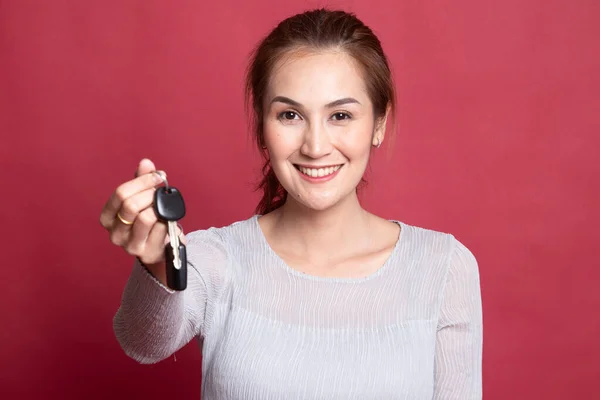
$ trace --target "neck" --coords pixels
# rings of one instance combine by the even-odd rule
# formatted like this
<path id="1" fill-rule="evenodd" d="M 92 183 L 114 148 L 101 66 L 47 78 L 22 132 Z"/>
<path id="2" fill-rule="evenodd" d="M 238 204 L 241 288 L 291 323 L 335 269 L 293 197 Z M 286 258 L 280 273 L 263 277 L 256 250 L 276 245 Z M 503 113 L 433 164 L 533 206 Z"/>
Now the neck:
<path id="1" fill-rule="evenodd" d="M 308 208 L 297 202 L 290 197 L 279 211 L 273 228 L 280 240 L 289 241 L 291 250 L 298 254 L 302 254 L 311 259 L 324 259 L 332 256 L 332 249 L 336 249 L 334 253 L 351 253 L 364 248 L 368 245 L 369 236 L 363 233 L 368 230 L 369 214 L 361 206 L 355 192 L 331 208 L 321 211 L 316 211 Z"/>

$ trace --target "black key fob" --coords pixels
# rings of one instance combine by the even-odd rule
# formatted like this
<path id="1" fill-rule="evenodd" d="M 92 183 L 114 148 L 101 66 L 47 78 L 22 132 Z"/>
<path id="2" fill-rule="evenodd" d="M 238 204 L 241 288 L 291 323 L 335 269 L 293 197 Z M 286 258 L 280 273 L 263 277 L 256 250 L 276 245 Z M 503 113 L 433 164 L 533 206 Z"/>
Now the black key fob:
<path id="1" fill-rule="evenodd" d="M 181 267 L 178 269 L 174 267 L 174 256 L 172 247 L 168 244 L 165 248 L 165 254 L 167 267 L 166 272 L 167 284 L 170 289 L 177 291 L 182 291 L 186 289 L 187 285 L 187 262 L 186 247 L 183 243 L 179 243 L 179 258 Z"/>

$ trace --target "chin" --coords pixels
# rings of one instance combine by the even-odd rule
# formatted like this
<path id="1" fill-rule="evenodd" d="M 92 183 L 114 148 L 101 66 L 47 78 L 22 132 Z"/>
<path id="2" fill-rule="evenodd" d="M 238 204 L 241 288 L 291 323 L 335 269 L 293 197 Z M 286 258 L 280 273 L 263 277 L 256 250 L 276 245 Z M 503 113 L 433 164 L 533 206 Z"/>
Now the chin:
<path id="1" fill-rule="evenodd" d="M 307 208 L 313 211 L 325 211 L 335 206 L 335 203 L 328 203 L 330 202 L 324 203 L 318 203 L 320 202 L 314 203 L 302 202 L 303 205 Z"/>
<path id="2" fill-rule="evenodd" d="M 304 197 L 304 196 L 299 197 L 294 195 L 294 201 L 306 208 L 315 211 L 324 211 L 333 207 L 340 203 L 341 199 L 337 198 L 317 198 L 309 196 Z"/>

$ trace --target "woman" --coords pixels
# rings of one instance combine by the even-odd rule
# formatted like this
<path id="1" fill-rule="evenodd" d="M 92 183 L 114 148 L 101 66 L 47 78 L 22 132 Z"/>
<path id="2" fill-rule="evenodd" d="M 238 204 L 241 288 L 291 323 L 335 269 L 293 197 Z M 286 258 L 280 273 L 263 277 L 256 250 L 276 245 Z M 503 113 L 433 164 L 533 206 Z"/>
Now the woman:
<path id="1" fill-rule="evenodd" d="M 203 357 L 203 399 L 481 399 L 482 316 L 477 263 L 472 253 L 451 235 L 380 218 L 361 208 L 356 192 L 372 151 L 384 142 L 387 122 L 394 114 L 394 91 L 388 63 L 379 42 L 369 28 L 351 14 L 316 9 L 282 21 L 257 48 L 248 71 L 247 93 L 253 116 L 257 143 L 266 160 L 262 200 L 254 217 L 224 227 L 195 231 L 184 237 L 188 255 L 188 288 L 177 293 L 167 289 L 163 253 L 167 235 L 165 225 L 158 222 L 151 206 L 154 191 L 161 179 L 150 160 L 141 161 L 136 178 L 119 186 L 103 210 L 100 221 L 111 233 L 111 240 L 137 258 L 113 324 L 116 336 L 127 355 L 142 363 L 155 363 L 168 357 L 197 336 L 201 341 Z"/>

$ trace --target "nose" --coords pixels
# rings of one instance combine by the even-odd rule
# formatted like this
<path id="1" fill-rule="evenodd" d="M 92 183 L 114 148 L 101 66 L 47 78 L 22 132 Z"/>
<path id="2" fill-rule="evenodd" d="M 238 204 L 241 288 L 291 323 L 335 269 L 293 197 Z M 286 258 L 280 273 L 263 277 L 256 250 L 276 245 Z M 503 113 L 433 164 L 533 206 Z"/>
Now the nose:
<path id="1" fill-rule="evenodd" d="M 315 159 L 317 159 L 332 153 L 333 147 L 330 136 L 325 127 L 318 123 L 314 123 L 312 124 L 308 124 L 303 136 L 303 142 L 300 150 L 303 155 Z"/>

